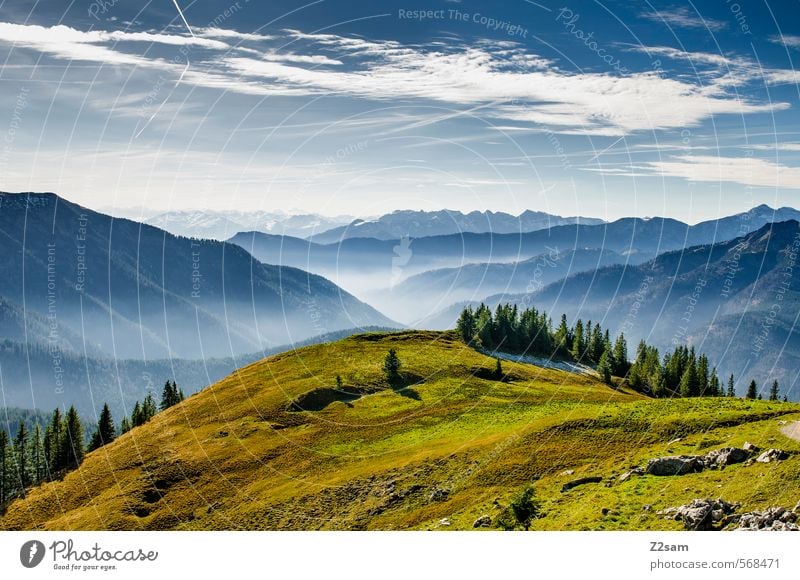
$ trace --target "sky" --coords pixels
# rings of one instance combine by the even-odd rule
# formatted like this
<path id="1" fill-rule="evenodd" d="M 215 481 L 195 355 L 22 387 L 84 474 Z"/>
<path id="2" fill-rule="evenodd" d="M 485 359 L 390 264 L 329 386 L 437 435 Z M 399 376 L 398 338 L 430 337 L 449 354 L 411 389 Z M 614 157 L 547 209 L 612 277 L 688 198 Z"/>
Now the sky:
<path id="1" fill-rule="evenodd" d="M 762 205 L 800 207 L 800 72 L 800 1 L 763 2 L 658 2 L 542 0 L 469 1 L 255 0 L 62 1 L 0 1 L 0 189 L 8 191 L 52 191 L 84 205 L 122 213 L 196 209 L 266 211 L 372 216 L 400 209 L 492 210 L 519 213 L 526 209 L 605 218 L 665 215 L 692 223 Z"/>

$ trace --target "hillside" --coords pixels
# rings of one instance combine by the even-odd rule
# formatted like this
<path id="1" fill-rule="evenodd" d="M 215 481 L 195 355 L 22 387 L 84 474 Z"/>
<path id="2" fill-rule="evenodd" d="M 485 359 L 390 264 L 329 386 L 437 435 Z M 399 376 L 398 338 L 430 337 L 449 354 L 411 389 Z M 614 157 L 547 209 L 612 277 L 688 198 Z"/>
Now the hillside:
<path id="1" fill-rule="evenodd" d="M 325 279 L 294 268 L 262 264 L 238 246 L 220 242 L 179 237 L 147 225 L 94 212 L 51 194 L 0 194 L 0 230 L 4 235 L 4 251 L 0 258 L 0 317 L 11 321 L 6 338 L 19 340 L 118 358 L 195 358 L 228 356 L 247 353 L 341 329 L 368 325 L 395 326 L 390 320 Z"/>
<path id="2" fill-rule="evenodd" d="M 764 226 L 759 230 L 733 240 L 666 253 L 641 265 L 617 265 L 577 274 L 550 285 L 531 295 L 509 295 L 489 297 L 488 304 L 500 302 L 533 303 L 549 312 L 566 312 L 568 317 L 601 321 L 615 333 L 623 331 L 632 345 L 642 338 L 662 349 L 688 341 L 707 354 L 725 377 L 732 372 L 738 377 L 757 378 L 762 385 L 776 378 L 784 385 L 791 385 L 795 379 L 800 345 L 796 318 L 800 301 L 800 277 L 793 275 L 800 246 L 800 223 L 793 220 Z M 789 396 L 797 400 L 799 393 L 795 389 Z M 452 317 L 452 308 L 440 317 Z"/>
<path id="3" fill-rule="evenodd" d="M 800 418 L 800 405 L 726 399 L 651 400 L 626 390 L 609 388 L 590 376 L 504 361 L 505 380 L 492 376 L 495 361 L 465 346 L 447 332 L 370 333 L 282 354 L 251 364 L 86 457 L 82 467 L 61 480 L 30 491 L 25 499 L 14 502 L 0 520 L 2 529 L 472 529 L 474 520 L 486 514 L 494 521 L 512 496 L 532 483 L 543 504 L 544 517 L 533 522 L 533 529 L 680 529 L 680 524 L 656 514 L 656 510 L 684 504 L 697 497 L 720 497 L 742 503 L 742 511 L 775 505 L 794 506 L 800 489 L 800 444 L 780 435 L 780 422 Z M 741 445 L 745 440 L 790 451 L 789 458 L 779 463 L 743 465 L 673 477 L 640 476 L 621 483 L 620 473 L 659 455 Z M 387 388 L 381 368 L 387 349 L 396 347 L 407 387 Z M 603 484 L 587 484 L 562 494 L 562 484 L 582 476 L 604 477 Z M 337 373 L 343 378 L 342 391 L 333 390 Z"/>

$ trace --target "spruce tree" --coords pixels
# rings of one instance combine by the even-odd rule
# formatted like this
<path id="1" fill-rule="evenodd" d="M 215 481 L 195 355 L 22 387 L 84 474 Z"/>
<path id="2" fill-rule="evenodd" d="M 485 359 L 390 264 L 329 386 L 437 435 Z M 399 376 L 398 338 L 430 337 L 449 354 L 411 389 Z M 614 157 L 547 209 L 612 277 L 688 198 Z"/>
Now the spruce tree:
<path id="1" fill-rule="evenodd" d="M 748 386 L 746 397 L 748 399 L 756 399 L 757 397 L 757 385 L 755 380 L 751 380 L 750 384 Z"/>
<path id="2" fill-rule="evenodd" d="M 462 311 L 457 323 L 457 329 L 463 341 L 468 344 L 472 343 L 477 331 L 475 316 L 471 308 L 467 307 Z"/>
<path id="3" fill-rule="evenodd" d="M 152 393 L 148 393 L 143 400 L 142 407 L 143 423 L 147 422 L 154 417 L 157 412 L 157 405 L 154 397 Z"/>
<path id="4" fill-rule="evenodd" d="M 731 374 L 728 381 L 727 396 L 733 398 L 736 396 L 735 389 L 735 383 L 734 376 L 735 375 Z"/>
<path id="5" fill-rule="evenodd" d="M 5 504 L 10 495 L 9 483 L 9 452 L 8 454 L 9 439 L 5 429 L 0 428 L 0 506 Z"/>
<path id="6" fill-rule="evenodd" d="M 115 439 L 116 434 L 116 430 L 111 412 L 107 404 L 104 404 L 100 414 L 97 427 L 92 436 L 90 446 L 90 450 L 94 450 L 110 443 Z"/>
<path id="7" fill-rule="evenodd" d="M 496 359 L 496 364 L 494 372 L 494 377 L 497 381 L 498 380 L 502 379 L 503 375 L 503 371 L 500 357 Z"/>
<path id="8" fill-rule="evenodd" d="M 612 383 L 612 365 L 610 351 L 605 350 L 600 357 L 597 369 L 605 383 L 611 385 Z"/>
<path id="9" fill-rule="evenodd" d="M 134 405 L 131 415 L 131 427 L 137 427 L 145 423 L 142 412 L 142 408 L 140 402 L 137 400 Z"/>
<path id="10" fill-rule="evenodd" d="M 46 460 L 43 445 L 43 438 L 41 428 L 38 422 L 35 422 L 34 429 L 30 441 L 30 449 L 29 453 L 30 461 L 30 470 L 33 483 L 38 484 L 44 480 L 47 472 Z"/>
<path id="11" fill-rule="evenodd" d="M 699 389 L 696 362 L 690 361 L 681 379 L 679 386 L 679 392 L 682 397 L 693 397 L 699 395 Z"/>
<path id="12" fill-rule="evenodd" d="M 778 401 L 779 399 L 779 384 L 777 380 L 774 380 L 771 387 L 770 391 L 769 400 L 772 401 Z"/>
<path id="13" fill-rule="evenodd" d="M 61 454 L 65 461 L 64 469 L 76 469 L 81 463 L 84 456 L 84 435 L 82 423 L 75 408 L 71 406 L 65 415 L 63 432 L 60 444 Z"/>
<path id="14" fill-rule="evenodd" d="M 571 352 L 572 357 L 577 361 L 581 361 L 586 349 L 586 342 L 584 334 L 584 329 L 582 320 L 579 319 L 576 323 L 573 332 L 573 340 Z"/>
<path id="15" fill-rule="evenodd" d="M 21 419 L 14 442 L 14 448 L 16 475 L 16 479 L 23 493 L 26 488 L 30 485 L 29 462 L 29 433 L 24 421 Z"/>
<path id="16" fill-rule="evenodd" d="M 119 427 L 119 435 L 122 435 L 126 433 L 131 430 L 131 424 L 130 420 L 126 415 L 122 420 Z"/>
<path id="17" fill-rule="evenodd" d="M 628 355 L 627 343 L 624 334 L 620 333 L 615 342 L 613 351 L 614 359 L 616 364 L 615 373 L 618 376 L 624 376 L 628 373 L 630 366 Z"/>
<path id="18" fill-rule="evenodd" d="M 401 367 L 401 363 L 395 348 L 390 348 L 384 360 L 384 364 L 383 366 L 385 374 L 390 385 L 394 386 L 398 384 L 400 377 L 399 370 Z"/>
<path id="19" fill-rule="evenodd" d="M 62 454 L 61 440 L 63 435 L 64 428 L 63 419 L 59 408 L 55 408 L 45 434 L 44 447 L 48 465 L 48 477 L 52 478 L 54 474 L 64 468 L 65 458 Z"/>

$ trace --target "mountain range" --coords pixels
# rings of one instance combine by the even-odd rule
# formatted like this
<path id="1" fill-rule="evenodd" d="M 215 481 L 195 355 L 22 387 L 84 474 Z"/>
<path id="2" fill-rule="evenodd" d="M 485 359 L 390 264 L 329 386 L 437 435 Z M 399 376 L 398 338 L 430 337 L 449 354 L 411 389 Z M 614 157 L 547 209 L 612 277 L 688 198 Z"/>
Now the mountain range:
<path id="1" fill-rule="evenodd" d="M 570 320 L 580 319 L 599 322 L 613 333 L 624 332 L 632 344 L 644 339 L 663 350 L 688 343 L 707 355 L 725 377 L 732 373 L 744 382 L 756 377 L 761 383 L 777 379 L 784 385 L 794 385 L 800 365 L 800 278 L 797 261 L 800 257 L 800 222 L 791 220 L 767 225 L 751 233 L 731 240 L 668 252 L 640 265 L 615 265 L 575 274 L 529 294 L 501 294 L 489 297 L 487 303 L 493 305 L 504 302 L 537 306 L 551 313 L 565 313 Z M 438 321 L 426 320 L 428 326 L 448 325 L 459 308 L 451 308 Z M 740 382 L 738 389 L 743 392 L 745 385 Z"/>
<path id="2" fill-rule="evenodd" d="M 5 337 L 96 356 L 142 359 L 222 357 L 251 352 L 337 330 L 362 326 L 395 326 L 393 322 L 322 277 L 293 268 L 260 263 L 240 247 L 216 241 L 175 236 L 157 228 L 124 219 L 116 219 L 79 206 L 51 194 L 0 194 L 0 227 L 6 247 L 0 258 L 0 315 L 10 323 Z"/>
<path id="3" fill-rule="evenodd" d="M 415 238 L 462 233 L 515 233 L 535 231 L 561 225 L 582 223 L 590 225 L 604 223 L 602 219 L 581 217 L 564 217 L 539 211 L 527 210 L 516 216 L 504 212 L 476 211 L 465 213 L 447 209 L 438 211 L 425 211 L 399 210 L 372 220 L 355 220 L 349 224 L 333 228 L 325 232 L 315 234 L 308 239 L 321 244 L 335 243 L 348 238 L 373 238 L 381 240 L 392 240 L 407 237 Z"/>

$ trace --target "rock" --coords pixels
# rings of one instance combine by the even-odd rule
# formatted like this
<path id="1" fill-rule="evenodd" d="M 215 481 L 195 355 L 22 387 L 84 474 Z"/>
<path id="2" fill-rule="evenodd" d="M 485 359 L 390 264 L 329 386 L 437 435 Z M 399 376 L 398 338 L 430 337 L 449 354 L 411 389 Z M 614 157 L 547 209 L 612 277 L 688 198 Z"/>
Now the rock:
<path id="1" fill-rule="evenodd" d="M 680 455 L 682 456 L 671 456 L 659 458 L 654 458 L 649 460 L 645 470 L 647 474 L 659 476 L 663 476 L 680 475 L 702 471 L 703 467 L 702 457 L 697 456 Z"/>
<path id="2" fill-rule="evenodd" d="M 622 482 L 626 481 L 635 475 L 644 475 L 645 471 L 640 467 L 636 467 L 619 476 L 619 481 Z"/>
<path id="3" fill-rule="evenodd" d="M 599 483 L 602 481 L 602 477 L 598 477 L 586 477 L 570 481 L 562 486 L 561 491 L 563 493 L 572 489 L 578 486 L 591 483 Z"/>
<path id="4" fill-rule="evenodd" d="M 741 449 L 743 449 L 748 452 L 752 453 L 756 453 L 760 451 L 759 447 L 749 442 L 745 442 Z"/>
<path id="5" fill-rule="evenodd" d="M 683 523 L 685 529 L 695 531 L 701 531 L 719 529 L 728 523 L 728 519 L 739 506 L 720 499 L 695 499 L 689 504 L 660 511 L 659 514 L 663 514 Z"/>
<path id="6" fill-rule="evenodd" d="M 617 511 L 612 510 L 609 508 L 605 508 L 605 507 L 601 509 L 601 514 L 604 516 L 612 515 L 613 516 L 619 515 Z"/>
<path id="7" fill-rule="evenodd" d="M 798 501 L 792 511 L 797 514 L 800 514 L 800 501 Z"/>
<path id="8" fill-rule="evenodd" d="M 798 515 L 782 507 L 771 507 L 761 511 L 755 511 L 743 514 L 739 517 L 738 529 L 757 531 L 763 530 L 774 531 L 800 531 L 800 528 L 796 523 L 798 519 Z"/>
<path id="9" fill-rule="evenodd" d="M 743 449 L 730 447 L 719 449 L 707 453 L 702 459 L 705 467 L 713 469 L 746 461 L 749 457 L 749 452 Z"/>
<path id="10" fill-rule="evenodd" d="M 439 502 L 446 501 L 449 496 L 449 491 L 439 488 L 435 488 L 431 493 L 429 497 L 429 502 Z"/>
<path id="11" fill-rule="evenodd" d="M 788 454 L 784 451 L 779 449 L 771 448 L 762 453 L 755 461 L 763 463 L 768 463 L 773 461 L 784 460 L 788 458 Z"/>
<path id="12" fill-rule="evenodd" d="M 682 441 L 684 439 L 680 437 L 679 437 L 668 442 L 667 445 L 668 446 Z"/>
<path id="13" fill-rule="evenodd" d="M 473 528 L 489 527 L 491 524 L 491 517 L 488 515 L 482 515 L 473 522 Z"/>
<path id="14" fill-rule="evenodd" d="M 569 470 L 562 471 L 559 475 L 563 477 L 564 476 L 570 476 L 574 474 L 576 472 L 572 469 L 567 469 Z"/>
<path id="15" fill-rule="evenodd" d="M 642 507 L 642 511 L 647 512 L 651 511 L 652 509 L 652 505 L 650 504 L 644 504 Z"/>
<path id="16" fill-rule="evenodd" d="M 451 522 L 449 518 L 443 518 L 439 520 L 438 525 L 441 527 L 446 527 L 451 525 Z"/>

